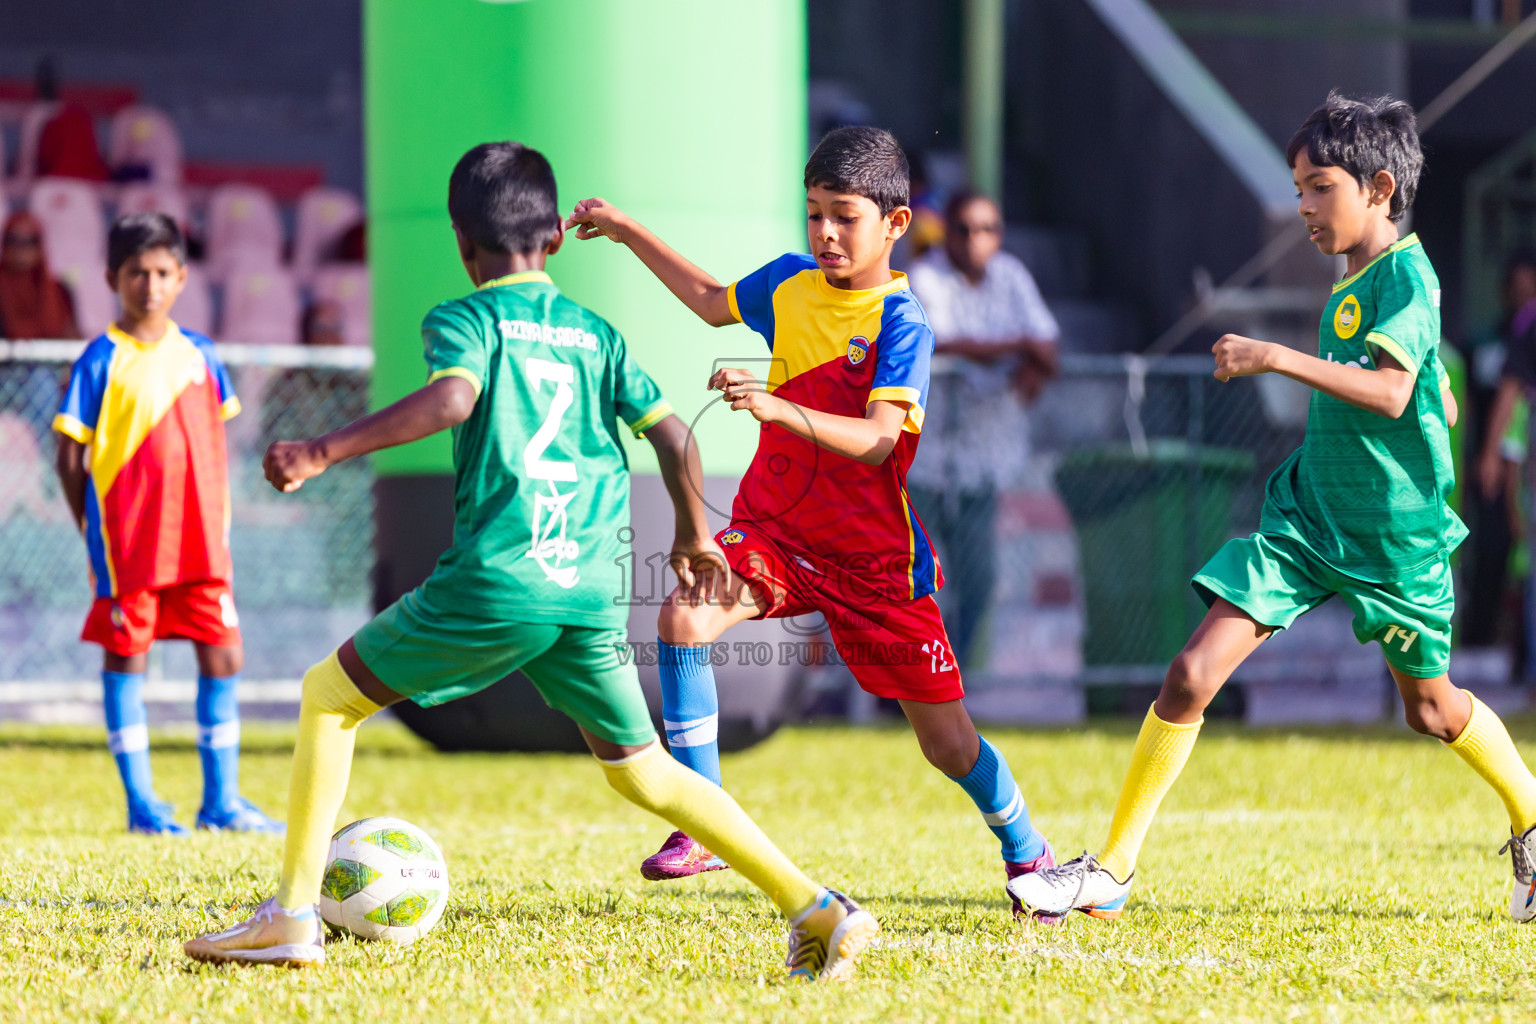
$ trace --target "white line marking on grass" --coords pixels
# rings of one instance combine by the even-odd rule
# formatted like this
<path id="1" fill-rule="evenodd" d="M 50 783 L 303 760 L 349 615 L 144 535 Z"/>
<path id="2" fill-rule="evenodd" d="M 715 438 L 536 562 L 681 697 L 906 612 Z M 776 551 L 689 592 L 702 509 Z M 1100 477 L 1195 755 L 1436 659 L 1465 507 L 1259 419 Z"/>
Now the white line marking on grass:
<path id="1" fill-rule="evenodd" d="M 1178 967 L 1208 969 L 1255 970 L 1255 965 L 1203 955 L 1186 957 L 1156 957 L 1125 953 L 1083 950 L 1074 943 L 1071 947 L 1020 942 L 999 942 L 952 935 L 942 936 L 926 936 L 903 938 L 881 937 L 875 941 L 878 946 L 893 949 L 910 949 L 932 954 L 973 953 L 1011 953 L 1066 961 L 1112 963 L 1144 968 L 1161 968 Z"/>

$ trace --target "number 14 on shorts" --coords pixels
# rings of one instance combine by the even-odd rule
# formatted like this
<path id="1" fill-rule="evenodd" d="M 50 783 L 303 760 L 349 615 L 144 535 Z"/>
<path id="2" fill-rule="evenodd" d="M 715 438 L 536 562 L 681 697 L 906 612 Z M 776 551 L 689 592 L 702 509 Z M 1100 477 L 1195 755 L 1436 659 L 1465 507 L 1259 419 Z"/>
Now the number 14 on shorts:
<path id="1" fill-rule="evenodd" d="M 1381 644 L 1400 643 L 1402 653 L 1407 653 L 1419 635 L 1419 630 L 1410 631 L 1406 627 L 1394 624 L 1389 627 L 1381 639 Z"/>

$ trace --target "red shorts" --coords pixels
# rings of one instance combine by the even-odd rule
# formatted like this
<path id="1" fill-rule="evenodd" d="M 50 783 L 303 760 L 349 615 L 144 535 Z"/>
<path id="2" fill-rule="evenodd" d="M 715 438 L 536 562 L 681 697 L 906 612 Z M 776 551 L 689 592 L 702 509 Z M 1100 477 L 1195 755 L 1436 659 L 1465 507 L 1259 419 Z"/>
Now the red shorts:
<path id="1" fill-rule="evenodd" d="M 748 581 L 760 606 L 766 609 L 758 618 L 785 618 L 822 614 L 837 652 L 864 690 L 876 696 L 935 704 L 960 699 L 964 693 L 959 669 L 953 658 L 938 605 L 931 594 L 915 600 L 896 600 L 875 590 L 868 582 L 836 564 L 809 554 L 793 554 L 758 526 L 733 525 L 716 536 L 734 572 Z"/>
<path id="2" fill-rule="evenodd" d="M 96 598 L 88 615 L 80 639 L 99 644 L 108 652 L 125 657 L 146 653 L 156 639 L 185 639 L 214 646 L 228 647 L 241 645 L 241 638 L 230 586 L 226 582 L 202 581 L 175 585 L 157 590 L 144 590 L 109 598 Z"/>

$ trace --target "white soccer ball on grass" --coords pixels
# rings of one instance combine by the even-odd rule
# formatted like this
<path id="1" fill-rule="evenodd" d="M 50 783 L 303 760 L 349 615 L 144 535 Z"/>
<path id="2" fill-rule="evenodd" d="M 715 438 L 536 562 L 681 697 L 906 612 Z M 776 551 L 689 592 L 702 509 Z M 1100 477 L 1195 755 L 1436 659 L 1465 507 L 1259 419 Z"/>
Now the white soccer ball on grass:
<path id="1" fill-rule="evenodd" d="M 439 846 L 424 830 L 395 817 L 376 817 L 359 820 L 340 829 L 332 838 L 321 888 L 320 912 L 327 924 L 363 939 L 388 941 L 407 946 L 428 932 L 439 922 L 446 906 L 449 889 L 448 871 Z"/>

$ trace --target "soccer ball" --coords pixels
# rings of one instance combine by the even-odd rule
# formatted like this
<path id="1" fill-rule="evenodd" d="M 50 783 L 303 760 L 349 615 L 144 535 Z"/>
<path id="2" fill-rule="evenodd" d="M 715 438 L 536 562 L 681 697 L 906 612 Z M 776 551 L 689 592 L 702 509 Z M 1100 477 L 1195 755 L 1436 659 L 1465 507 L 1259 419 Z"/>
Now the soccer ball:
<path id="1" fill-rule="evenodd" d="M 409 945 L 432 929 L 444 913 L 449 889 L 448 871 L 439 847 L 426 832 L 409 823 L 393 817 L 372 817 L 355 822 L 334 833 L 329 849 L 328 862 L 321 889 L 320 910 L 323 919 L 335 929 L 347 931 L 359 938 Z"/>

